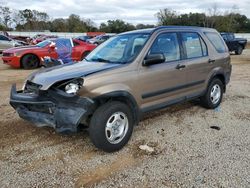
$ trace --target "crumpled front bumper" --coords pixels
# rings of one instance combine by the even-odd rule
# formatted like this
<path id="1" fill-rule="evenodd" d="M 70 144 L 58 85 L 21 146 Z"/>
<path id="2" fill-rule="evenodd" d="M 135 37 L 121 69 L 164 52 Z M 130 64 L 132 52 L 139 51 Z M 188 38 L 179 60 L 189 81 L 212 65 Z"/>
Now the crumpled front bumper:
<path id="1" fill-rule="evenodd" d="M 22 91 L 16 91 L 16 87 L 14 84 L 11 89 L 10 98 L 10 103 L 13 108 L 17 111 L 20 117 L 26 120 L 33 122 L 37 127 L 45 126 L 49 126 L 54 128 L 58 132 L 76 132 L 78 126 L 84 118 L 90 115 L 91 111 L 93 110 L 94 104 L 93 100 L 86 98 L 82 98 L 78 96 L 69 96 L 65 95 L 63 91 L 57 90 L 59 91 L 53 90 L 45 91 L 41 93 L 37 94 L 25 93 Z"/>

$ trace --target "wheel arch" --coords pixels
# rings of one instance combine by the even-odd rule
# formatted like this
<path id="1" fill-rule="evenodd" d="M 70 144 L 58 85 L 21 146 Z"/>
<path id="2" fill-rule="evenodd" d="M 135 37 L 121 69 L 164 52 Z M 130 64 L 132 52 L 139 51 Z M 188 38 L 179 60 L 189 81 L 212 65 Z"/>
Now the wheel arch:
<path id="1" fill-rule="evenodd" d="M 136 124 L 137 125 L 139 121 L 141 116 L 141 112 L 140 111 L 137 103 L 134 97 L 129 92 L 125 91 L 111 91 L 113 92 L 106 93 L 94 98 L 93 100 L 94 100 L 97 105 L 97 107 L 109 101 L 115 100 L 113 101 L 119 101 L 124 103 L 128 105 L 131 110 L 132 110 L 134 119 Z"/>
<path id="2" fill-rule="evenodd" d="M 208 81 L 207 87 L 211 82 L 211 81 L 215 79 L 216 78 L 220 79 L 222 81 L 224 89 L 223 87 L 224 92 L 223 90 L 224 94 L 226 91 L 226 76 L 224 72 L 222 71 L 217 71 L 213 73 L 210 77 Z"/>

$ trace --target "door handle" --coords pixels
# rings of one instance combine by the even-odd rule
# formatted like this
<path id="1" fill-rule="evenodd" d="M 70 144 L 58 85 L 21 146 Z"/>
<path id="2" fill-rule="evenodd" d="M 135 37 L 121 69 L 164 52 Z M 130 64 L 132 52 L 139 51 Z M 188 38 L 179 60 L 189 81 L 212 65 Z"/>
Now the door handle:
<path id="1" fill-rule="evenodd" d="M 178 64 L 176 67 L 176 69 L 180 70 L 186 67 L 186 65 L 184 65 Z"/>
<path id="2" fill-rule="evenodd" d="M 211 59 L 210 59 L 209 58 L 208 63 L 212 64 L 216 61 Z"/>

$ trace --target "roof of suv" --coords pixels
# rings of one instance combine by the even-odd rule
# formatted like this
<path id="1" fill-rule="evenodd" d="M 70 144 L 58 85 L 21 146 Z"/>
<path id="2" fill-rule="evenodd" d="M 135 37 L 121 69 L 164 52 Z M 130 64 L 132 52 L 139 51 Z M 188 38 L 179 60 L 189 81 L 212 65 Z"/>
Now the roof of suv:
<path id="1" fill-rule="evenodd" d="M 174 30 L 188 30 L 203 31 L 203 32 L 206 31 L 208 32 L 209 31 L 215 32 L 216 30 L 212 28 L 201 27 L 193 26 L 158 26 L 160 27 L 145 29 L 135 30 L 123 33 L 120 34 L 127 34 L 142 33 L 146 33 L 151 34 L 155 32 L 156 31 L 165 29 Z"/>

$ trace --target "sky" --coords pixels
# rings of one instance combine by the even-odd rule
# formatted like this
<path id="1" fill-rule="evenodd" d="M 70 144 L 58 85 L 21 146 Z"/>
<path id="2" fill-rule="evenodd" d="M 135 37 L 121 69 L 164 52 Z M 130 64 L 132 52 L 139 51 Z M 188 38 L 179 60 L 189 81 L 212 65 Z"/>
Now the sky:
<path id="1" fill-rule="evenodd" d="M 209 7 L 212 7 L 215 3 L 221 13 L 225 12 L 226 10 L 230 11 L 234 5 L 236 5 L 238 13 L 244 14 L 250 19 L 250 0 L 221 0 L 219 1 L 205 0 L 140 0 L 2 0 L 0 2 L 3 6 L 7 6 L 13 9 L 23 10 L 24 9 L 33 9 L 45 12 L 51 17 L 56 18 L 60 17 L 67 18 L 71 13 L 79 15 L 84 18 L 93 20 L 98 26 L 101 22 L 105 22 L 108 20 L 121 19 L 133 24 L 143 23 L 144 24 L 157 24 L 157 19 L 155 15 L 159 10 L 165 8 L 169 8 L 178 12 L 178 13 L 201 12 L 207 12 Z"/>

